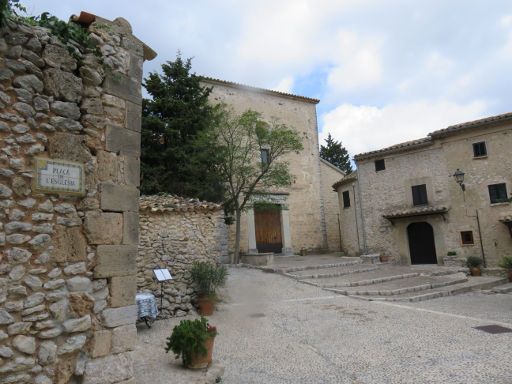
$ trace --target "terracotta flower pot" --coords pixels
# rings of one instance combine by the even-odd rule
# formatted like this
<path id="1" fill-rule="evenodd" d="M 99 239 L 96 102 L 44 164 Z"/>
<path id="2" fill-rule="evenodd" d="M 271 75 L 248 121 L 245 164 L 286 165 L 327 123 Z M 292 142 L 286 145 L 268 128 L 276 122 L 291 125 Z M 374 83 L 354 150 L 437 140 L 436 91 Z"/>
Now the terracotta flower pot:
<path id="1" fill-rule="evenodd" d="M 480 267 L 471 267 L 470 270 L 471 276 L 481 276 L 481 271 Z"/>
<path id="2" fill-rule="evenodd" d="M 215 309 L 215 302 L 214 298 L 206 296 L 200 296 L 202 297 L 198 297 L 197 301 L 198 313 L 203 316 L 208 316 L 212 315 Z"/>
<path id="3" fill-rule="evenodd" d="M 191 357 L 191 361 L 187 368 L 194 369 L 202 369 L 206 368 L 211 364 L 212 360 L 213 349 L 214 341 L 215 337 L 209 337 L 205 342 L 205 346 L 208 352 L 204 355 L 200 354 L 193 354 Z"/>

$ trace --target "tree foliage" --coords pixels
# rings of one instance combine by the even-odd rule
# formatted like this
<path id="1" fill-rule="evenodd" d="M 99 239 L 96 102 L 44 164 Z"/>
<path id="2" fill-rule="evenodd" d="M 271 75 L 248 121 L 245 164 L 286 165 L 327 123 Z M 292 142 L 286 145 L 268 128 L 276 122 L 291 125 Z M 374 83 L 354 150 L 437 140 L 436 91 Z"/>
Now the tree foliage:
<path id="1" fill-rule="evenodd" d="M 141 172 L 141 191 L 145 194 L 152 194 L 164 192 L 212 201 L 222 201 L 223 186 L 216 176 L 215 169 L 210 158 L 211 148 L 204 142 L 197 142 L 199 134 L 215 125 L 220 117 L 219 108 L 209 104 L 208 99 L 211 89 L 200 85 L 200 78 L 191 72 L 191 59 L 183 60 L 179 52 L 175 60 L 162 65 L 162 73 L 152 73 L 145 79 L 144 86 L 152 99 L 143 99 Z"/>
<path id="2" fill-rule="evenodd" d="M 347 174 L 352 173 L 352 166 L 350 161 L 350 157 L 347 150 L 343 147 L 341 141 L 339 142 L 333 139 L 329 132 L 326 142 L 326 146 L 321 145 L 320 152 L 320 157 L 325 160 L 329 162 L 339 168 Z"/>
<path id="3" fill-rule="evenodd" d="M 294 178 L 290 173 L 288 164 L 282 157 L 293 151 L 299 151 L 303 148 L 300 136 L 292 129 L 276 121 L 268 122 L 264 121 L 259 113 L 249 110 L 238 116 L 223 106 L 222 118 L 212 131 L 203 137 L 204 141 L 210 144 L 215 151 L 217 158 L 215 162 L 218 174 L 226 187 L 224 203 L 225 209 L 234 213 L 236 226 L 235 252 L 232 262 L 238 263 L 240 242 L 240 221 L 241 213 L 250 201 L 251 196 L 258 192 L 264 192 L 272 188 L 290 185 Z M 263 149 L 266 153 L 266 158 L 263 162 L 261 155 Z"/>

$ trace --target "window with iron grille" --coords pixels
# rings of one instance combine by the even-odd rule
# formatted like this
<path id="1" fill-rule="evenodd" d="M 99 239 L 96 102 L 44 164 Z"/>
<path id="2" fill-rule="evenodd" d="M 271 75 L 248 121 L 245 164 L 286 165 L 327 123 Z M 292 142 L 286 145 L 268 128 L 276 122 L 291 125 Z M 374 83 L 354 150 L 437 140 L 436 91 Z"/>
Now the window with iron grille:
<path id="1" fill-rule="evenodd" d="M 498 203 L 507 202 L 508 200 L 507 195 L 506 184 L 504 183 L 501 183 L 497 184 L 493 184 L 488 186 L 489 193 L 490 199 L 491 204 Z"/>
<path id="2" fill-rule="evenodd" d="M 482 157 L 487 156 L 486 143 L 484 142 L 480 142 L 476 143 L 473 143 L 473 147 L 474 157 Z"/>
<path id="3" fill-rule="evenodd" d="M 412 190 L 413 204 L 415 206 L 428 204 L 427 192 L 426 188 L 426 184 L 424 184 L 420 185 L 412 186 Z"/>
<path id="4" fill-rule="evenodd" d="M 345 191 L 342 193 L 343 201 L 343 207 L 346 208 L 350 207 L 350 198 L 349 191 Z"/>
<path id="5" fill-rule="evenodd" d="M 385 160 L 383 159 L 378 159 L 380 160 L 375 160 L 375 170 L 376 172 L 381 171 L 386 169 L 385 166 Z"/>
<path id="6" fill-rule="evenodd" d="M 462 244 L 467 245 L 473 245 L 474 243 L 473 232 L 471 231 L 461 231 L 461 238 Z"/>

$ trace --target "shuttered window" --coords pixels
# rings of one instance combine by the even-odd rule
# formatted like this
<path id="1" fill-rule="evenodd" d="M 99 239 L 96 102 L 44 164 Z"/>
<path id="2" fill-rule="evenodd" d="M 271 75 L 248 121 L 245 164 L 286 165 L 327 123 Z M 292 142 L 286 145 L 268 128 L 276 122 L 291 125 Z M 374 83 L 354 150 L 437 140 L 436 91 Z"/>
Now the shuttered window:
<path id="1" fill-rule="evenodd" d="M 381 171 L 386 169 L 385 164 L 385 160 L 383 159 L 378 159 L 380 160 L 375 160 L 375 170 L 376 172 Z"/>
<path id="2" fill-rule="evenodd" d="M 342 193 L 343 199 L 343 207 L 346 208 L 350 207 L 350 198 L 349 191 L 345 191 Z"/>
<path id="3" fill-rule="evenodd" d="M 488 187 L 490 199 L 491 204 L 504 202 L 508 201 L 507 196 L 506 184 L 504 183 L 499 183 L 501 184 L 497 184 L 489 185 Z"/>
<path id="4" fill-rule="evenodd" d="M 420 185 L 412 186 L 412 190 L 413 204 L 415 206 L 428 204 L 427 192 L 426 188 L 426 184 L 424 184 Z"/>
<path id="5" fill-rule="evenodd" d="M 474 158 L 475 157 L 483 157 L 487 155 L 486 144 L 485 142 L 480 142 L 476 143 L 473 143 Z"/>

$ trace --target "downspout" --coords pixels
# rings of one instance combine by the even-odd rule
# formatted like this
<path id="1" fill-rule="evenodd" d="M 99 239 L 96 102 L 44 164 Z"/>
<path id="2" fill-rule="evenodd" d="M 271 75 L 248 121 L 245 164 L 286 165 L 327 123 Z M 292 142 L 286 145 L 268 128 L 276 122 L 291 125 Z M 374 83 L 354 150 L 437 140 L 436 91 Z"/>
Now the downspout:
<path id="1" fill-rule="evenodd" d="M 478 211 L 478 209 L 476 209 L 476 217 L 479 235 L 480 240 L 480 244 L 482 259 L 484 268 L 487 268 L 486 261 L 486 259 L 483 245 L 483 241 L 480 223 Z"/>
<path id="2" fill-rule="evenodd" d="M 361 195 L 361 190 L 360 186 L 359 179 L 361 175 L 359 171 L 357 177 L 357 189 L 359 201 L 360 206 L 361 224 L 363 239 L 363 251 L 365 255 L 367 252 L 367 240 L 365 224 L 363 212 L 363 203 Z"/>
<path id="3" fill-rule="evenodd" d="M 354 211 L 355 221 L 356 231 L 357 241 L 358 245 L 359 253 L 361 253 L 361 247 L 359 233 L 359 227 L 357 213 L 357 204 L 356 197 L 355 186 L 353 183 L 352 187 L 354 199 Z"/>

